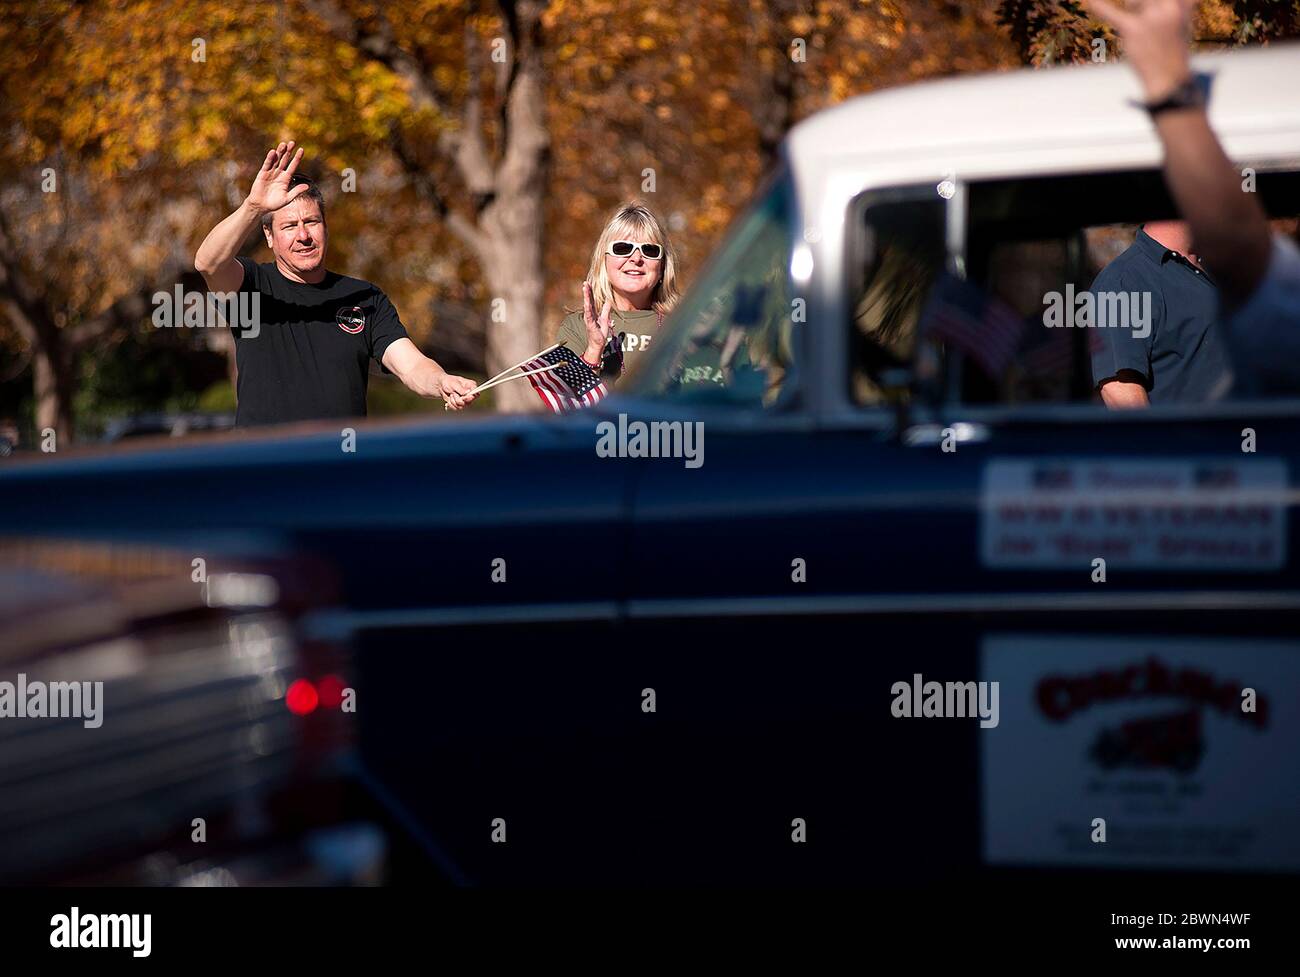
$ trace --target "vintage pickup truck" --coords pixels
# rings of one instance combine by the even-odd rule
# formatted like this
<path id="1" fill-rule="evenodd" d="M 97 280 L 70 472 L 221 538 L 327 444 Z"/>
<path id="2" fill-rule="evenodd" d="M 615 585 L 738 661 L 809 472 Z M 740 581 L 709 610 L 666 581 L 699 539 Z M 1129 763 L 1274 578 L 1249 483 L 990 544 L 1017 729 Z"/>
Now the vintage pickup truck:
<path id="1" fill-rule="evenodd" d="M 1091 394 L 1088 330 L 1045 327 L 1051 295 L 1086 287 L 1142 221 L 1175 217 L 1159 171 L 1160 152 L 1127 67 L 1105 64 L 926 83 L 858 98 L 801 123 L 786 140 L 779 165 L 617 394 L 584 413 L 356 423 L 353 443 L 337 422 L 4 461 L 0 497 L 11 573 L 44 544 L 166 549 L 183 575 L 197 558 L 215 571 L 259 559 L 328 568 L 330 586 L 298 594 L 288 640 L 344 649 L 356 712 L 340 716 L 354 741 L 347 768 L 441 877 L 463 884 L 752 883 L 916 884 L 997 879 L 1050 870 L 1053 881 L 1197 873 L 1251 880 L 1300 874 L 1300 529 L 1300 398 L 1235 399 L 1111 414 Z M 1214 77 L 1211 118 L 1251 187 L 1280 222 L 1300 215 L 1300 48 L 1278 46 L 1199 60 Z M 899 715 L 893 687 L 914 682 L 997 684 L 995 716 Z M 670 450 L 674 425 L 702 425 L 703 464 L 647 451 L 597 452 L 601 436 L 657 421 Z M 1146 750 L 1138 764 L 1096 744 L 1196 712 L 1194 750 Z M 26 747 L 0 718 L 5 765 Z M 946 330 L 935 326 L 940 285 L 950 293 Z M 108 682 L 103 730 L 116 721 L 113 682 Z M 183 830 L 189 811 L 166 809 L 170 829 Z M 0 791 L 0 820 L 15 801 Z"/>

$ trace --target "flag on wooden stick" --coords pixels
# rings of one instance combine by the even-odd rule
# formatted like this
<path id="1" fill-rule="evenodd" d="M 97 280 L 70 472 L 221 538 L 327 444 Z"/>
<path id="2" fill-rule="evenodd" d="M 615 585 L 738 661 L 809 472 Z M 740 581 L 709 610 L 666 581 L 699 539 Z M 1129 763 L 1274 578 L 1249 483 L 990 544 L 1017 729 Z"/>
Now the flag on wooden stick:
<path id="1" fill-rule="evenodd" d="M 522 364 L 528 380 L 544 402 L 557 414 L 592 406 L 608 394 L 607 388 L 596 372 L 575 353 L 563 345 L 559 345 Z"/>

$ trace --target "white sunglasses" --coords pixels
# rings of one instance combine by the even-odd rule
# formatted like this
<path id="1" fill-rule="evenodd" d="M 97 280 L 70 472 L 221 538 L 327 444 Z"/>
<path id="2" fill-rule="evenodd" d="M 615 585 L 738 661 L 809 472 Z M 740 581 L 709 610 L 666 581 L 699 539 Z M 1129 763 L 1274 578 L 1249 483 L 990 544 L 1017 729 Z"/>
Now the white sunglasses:
<path id="1" fill-rule="evenodd" d="M 630 257 L 635 250 L 639 249 L 646 260 L 657 260 L 663 257 L 663 249 L 661 245 L 654 243 L 644 243 L 620 240 L 611 242 L 606 253 L 613 256 L 623 258 Z"/>

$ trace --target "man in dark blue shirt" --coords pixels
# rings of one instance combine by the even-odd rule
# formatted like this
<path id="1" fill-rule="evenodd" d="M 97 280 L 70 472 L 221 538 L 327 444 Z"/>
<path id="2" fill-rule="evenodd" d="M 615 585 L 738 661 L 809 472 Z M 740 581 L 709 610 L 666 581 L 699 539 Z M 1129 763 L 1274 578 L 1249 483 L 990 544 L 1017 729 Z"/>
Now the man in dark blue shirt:
<path id="1" fill-rule="evenodd" d="M 1219 301 L 1215 284 L 1190 251 L 1189 231 L 1183 222 L 1151 222 L 1139 230 L 1133 244 L 1100 272 L 1091 289 L 1095 308 L 1128 309 L 1127 321 L 1096 321 L 1096 343 L 1092 358 L 1093 380 L 1105 404 L 1110 408 L 1143 407 L 1153 403 L 1204 403 L 1224 398 L 1232 384 L 1232 373 L 1218 320 Z M 1121 304 L 1115 297 L 1128 296 Z"/>
<path id="2" fill-rule="evenodd" d="M 1208 85 L 1192 72 L 1189 55 L 1194 3 L 1190 0 L 1154 0 L 1121 8 L 1107 0 L 1087 0 L 1087 5 L 1115 26 L 1146 95 L 1145 104 L 1164 152 L 1164 170 L 1169 190 L 1220 281 L 1228 311 L 1227 321 L 1240 375 L 1237 394 L 1258 395 L 1267 392 L 1293 394 L 1300 390 L 1300 246 L 1284 237 L 1272 234 L 1256 193 L 1244 193 L 1238 165 L 1231 162 L 1210 126 L 1207 113 Z"/>

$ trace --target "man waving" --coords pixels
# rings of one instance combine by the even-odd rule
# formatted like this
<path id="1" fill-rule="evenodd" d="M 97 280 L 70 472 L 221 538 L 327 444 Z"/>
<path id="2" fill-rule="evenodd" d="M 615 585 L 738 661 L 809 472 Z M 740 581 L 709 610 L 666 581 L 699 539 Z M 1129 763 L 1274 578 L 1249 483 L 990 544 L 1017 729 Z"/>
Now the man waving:
<path id="1" fill-rule="evenodd" d="M 213 293 L 254 292 L 259 327 L 244 334 L 234 328 L 238 372 L 236 424 L 242 426 L 314 419 L 365 416 L 369 363 L 372 358 L 422 397 L 441 397 L 452 409 L 461 409 L 472 400 L 473 381 L 449 374 L 415 347 L 388 297 L 374 284 L 325 270 L 328 236 L 322 193 L 312 181 L 295 173 L 304 152 L 290 141 L 269 152 L 244 203 L 209 233 L 195 255 L 195 266 Z M 275 260 L 261 265 L 236 255 L 249 233 L 259 222 Z"/>

